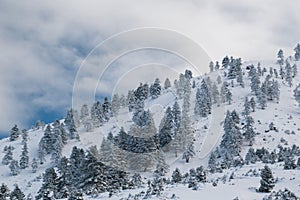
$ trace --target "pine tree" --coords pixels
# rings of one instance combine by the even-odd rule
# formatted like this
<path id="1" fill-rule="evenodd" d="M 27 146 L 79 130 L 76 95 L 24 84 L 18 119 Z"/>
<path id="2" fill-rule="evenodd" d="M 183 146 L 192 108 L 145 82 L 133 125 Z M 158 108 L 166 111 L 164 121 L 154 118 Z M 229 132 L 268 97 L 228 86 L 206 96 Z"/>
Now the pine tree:
<path id="1" fill-rule="evenodd" d="M 295 63 L 292 67 L 292 78 L 295 78 L 298 72 L 297 67 L 297 66 Z"/>
<path id="2" fill-rule="evenodd" d="M 175 183 L 180 183 L 182 180 L 182 175 L 179 169 L 180 168 L 177 168 L 173 171 L 172 176 L 172 182 Z"/>
<path id="3" fill-rule="evenodd" d="M 237 83 L 239 83 L 239 84 L 243 89 L 245 85 L 243 79 L 243 75 L 242 70 L 240 70 L 237 75 Z"/>
<path id="4" fill-rule="evenodd" d="M 211 113 L 211 108 L 212 104 L 210 92 L 209 91 L 207 85 L 203 79 L 201 83 L 200 89 L 197 90 L 196 97 L 195 107 L 194 111 L 196 115 L 200 115 L 202 117 L 207 117 L 207 115 Z"/>
<path id="5" fill-rule="evenodd" d="M 6 150 L 5 155 L 2 160 L 2 164 L 7 165 L 9 165 L 13 159 L 13 147 L 10 145 L 9 145 Z"/>
<path id="6" fill-rule="evenodd" d="M 94 103 L 91 109 L 91 119 L 94 126 L 97 127 L 101 126 L 105 120 L 104 118 L 103 109 L 102 105 L 100 101 L 98 101 Z"/>
<path id="7" fill-rule="evenodd" d="M 248 116 L 246 116 L 245 122 L 245 126 L 243 127 L 244 131 L 244 135 L 246 140 L 247 141 L 249 142 L 249 146 L 252 146 L 255 139 L 254 138 L 256 134 L 253 129 L 254 120 L 253 119 L 249 114 Z"/>
<path id="8" fill-rule="evenodd" d="M 214 68 L 214 63 L 211 61 L 209 64 L 210 73 L 211 72 L 213 72 Z"/>
<path id="9" fill-rule="evenodd" d="M 175 124 L 174 135 L 176 135 L 177 134 L 180 126 L 181 120 L 181 110 L 179 105 L 177 101 L 176 100 L 172 108 L 172 114 L 174 118 L 174 126 Z"/>
<path id="10" fill-rule="evenodd" d="M 79 141 L 80 139 L 80 137 L 77 131 L 77 129 L 74 123 L 72 121 L 69 127 L 69 131 L 70 139 L 75 139 Z"/>
<path id="11" fill-rule="evenodd" d="M 216 171 L 216 156 L 214 152 L 211 152 L 208 162 L 208 168 L 209 168 L 211 173 L 215 173 Z"/>
<path id="12" fill-rule="evenodd" d="M 261 171 L 261 179 L 260 183 L 261 185 L 258 191 L 261 192 L 267 192 L 267 193 L 271 191 L 274 187 L 275 186 L 275 182 L 273 177 L 271 169 L 266 165 Z"/>
<path id="13" fill-rule="evenodd" d="M 160 147 L 162 147 L 169 143 L 175 135 L 176 123 L 175 125 L 174 117 L 173 113 L 170 107 L 168 107 L 165 113 L 165 115 L 161 122 L 159 131 L 158 135 Z"/>
<path id="14" fill-rule="evenodd" d="M 102 109 L 103 113 L 102 111 L 105 121 L 108 121 L 112 115 L 113 114 L 112 111 L 112 106 L 110 102 L 109 101 L 108 97 L 104 97 L 104 101 L 102 105 Z"/>
<path id="15" fill-rule="evenodd" d="M 219 105 L 220 101 L 220 93 L 219 93 L 217 85 L 214 83 L 212 86 L 212 93 L 211 91 L 212 95 L 212 103 L 215 104 Z"/>
<path id="16" fill-rule="evenodd" d="M 265 93 L 260 89 L 257 97 L 258 103 L 261 109 L 264 110 L 266 108 L 267 104 L 267 99 Z"/>
<path id="17" fill-rule="evenodd" d="M 216 61 L 215 69 L 216 71 L 220 69 L 220 66 L 218 61 Z"/>
<path id="18" fill-rule="evenodd" d="M 286 74 L 285 78 L 288 85 L 290 88 L 292 85 L 292 79 L 293 75 L 292 68 L 289 62 L 286 62 Z"/>
<path id="19" fill-rule="evenodd" d="M 228 110 L 227 112 L 223 126 L 224 130 L 224 134 L 222 137 L 221 145 L 220 146 L 223 151 L 228 153 L 229 155 L 234 156 L 239 155 L 240 149 L 241 151 L 242 138 L 241 133 L 230 112 Z"/>
<path id="20" fill-rule="evenodd" d="M 260 82 L 260 80 L 258 75 L 257 73 L 255 74 L 251 77 L 251 85 L 250 83 L 251 90 L 256 96 L 259 92 L 260 86 L 259 88 Z"/>
<path id="21" fill-rule="evenodd" d="M 88 117 L 89 115 L 89 111 L 88 106 L 89 105 L 86 104 L 82 105 L 81 110 L 80 120 L 81 118 L 82 120 Z"/>
<path id="22" fill-rule="evenodd" d="M 295 99 L 298 103 L 298 104 L 300 108 L 300 84 L 298 84 L 298 85 L 294 90 L 294 95 Z"/>
<path id="23" fill-rule="evenodd" d="M 255 112 L 256 103 L 255 102 L 254 97 L 252 97 L 249 102 L 250 104 L 250 106 L 252 110 L 252 112 Z"/>
<path id="24" fill-rule="evenodd" d="M 300 60 L 300 44 L 298 43 L 294 49 L 295 53 L 295 54 L 294 57 L 295 55 L 295 60 L 298 61 Z"/>
<path id="25" fill-rule="evenodd" d="M 189 163 L 190 159 L 195 156 L 194 145 L 193 141 L 192 143 L 191 141 L 187 148 L 183 154 L 182 160 L 183 159 L 187 162 L 185 163 Z"/>
<path id="26" fill-rule="evenodd" d="M 64 123 L 68 126 L 70 126 L 71 122 L 75 124 L 76 127 L 79 127 L 80 125 L 80 123 L 77 110 L 76 110 L 72 108 L 72 110 L 71 108 L 68 112 L 67 110 L 67 116 L 65 117 L 65 121 Z"/>
<path id="27" fill-rule="evenodd" d="M 14 176 L 18 175 L 20 173 L 20 169 L 18 161 L 14 160 L 12 160 L 9 166 L 9 167 L 11 171 L 11 175 Z"/>
<path id="28" fill-rule="evenodd" d="M 150 94 L 153 99 L 158 98 L 158 95 L 159 97 L 161 93 L 161 89 L 160 80 L 157 78 L 156 78 L 153 85 L 150 86 Z"/>
<path id="29" fill-rule="evenodd" d="M 171 83 L 169 79 L 167 77 L 164 83 L 164 88 L 167 89 L 171 87 Z"/>
<path id="30" fill-rule="evenodd" d="M 11 192 L 10 197 L 11 200 L 25 200 L 25 196 L 24 194 L 18 186 L 16 183 L 14 190 Z"/>
<path id="31" fill-rule="evenodd" d="M 121 107 L 120 98 L 118 94 L 114 94 L 112 100 L 111 106 L 112 108 L 112 112 L 114 116 L 117 116 Z"/>
<path id="32" fill-rule="evenodd" d="M 35 173 L 36 173 L 38 166 L 38 162 L 36 158 L 33 158 L 32 162 L 31 163 L 32 172 Z"/>
<path id="33" fill-rule="evenodd" d="M 38 194 L 36 197 L 37 200 L 40 199 L 55 199 L 57 191 L 58 191 L 58 178 L 54 168 L 50 168 L 46 169 L 45 173 L 43 176 L 43 183 L 40 189 L 39 188 Z"/>
<path id="34" fill-rule="evenodd" d="M 248 116 L 250 113 L 250 104 L 248 100 L 248 97 L 245 97 L 244 105 L 244 109 L 242 113 L 243 116 Z"/>
<path id="35" fill-rule="evenodd" d="M 222 62 L 222 66 L 225 70 L 228 66 L 230 61 L 228 57 L 229 56 L 227 56 L 223 58 Z"/>
<path id="36" fill-rule="evenodd" d="M 249 149 L 246 155 L 245 160 L 246 164 L 251 164 L 249 163 L 254 164 L 255 164 L 257 160 L 257 157 L 255 153 L 253 148 L 252 147 L 250 148 Z"/>
<path id="37" fill-rule="evenodd" d="M 15 141 L 19 138 L 20 134 L 19 129 L 17 125 L 13 125 L 15 126 L 11 129 L 10 134 L 10 141 Z"/>
<path id="38" fill-rule="evenodd" d="M 229 86 L 227 82 L 223 82 L 223 84 L 221 88 L 221 101 L 222 103 L 229 102 L 227 103 L 231 104 L 232 98 L 232 94 L 229 88 L 227 87 Z"/>
<path id="39" fill-rule="evenodd" d="M 283 65 L 284 61 L 284 54 L 282 49 L 280 49 L 277 54 L 277 59 L 278 57 L 277 63 L 281 65 Z"/>
<path id="40" fill-rule="evenodd" d="M 8 186 L 3 183 L 2 184 L 0 188 L 0 199 L 3 200 L 9 200 L 10 198 L 10 191 L 8 187 Z"/>
<path id="41" fill-rule="evenodd" d="M 165 158 L 164 152 L 161 149 L 160 151 L 159 149 L 157 162 L 156 169 L 159 174 L 160 175 L 162 176 L 166 174 L 169 170 L 169 165 L 166 163 Z"/>
<path id="42" fill-rule="evenodd" d="M 29 165 L 29 160 L 28 151 L 27 142 L 25 142 L 23 146 L 23 147 L 20 160 L 20 168 L 23 169 L 27 168 Z"/>
<path id="43" fill-rule="evenodd" d="M 26 129 L 23 129 L 22 132 L 22 144 L 23 144 L 28 141 L 28 133 Z"/>

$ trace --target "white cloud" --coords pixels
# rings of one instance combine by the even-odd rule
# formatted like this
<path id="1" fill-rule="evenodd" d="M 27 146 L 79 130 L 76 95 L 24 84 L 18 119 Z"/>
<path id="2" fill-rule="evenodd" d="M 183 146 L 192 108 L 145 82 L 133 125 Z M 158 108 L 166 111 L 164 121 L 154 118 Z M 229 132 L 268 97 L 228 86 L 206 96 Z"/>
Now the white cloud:
<path id="1" fill-rule="evenodd" d="M 252 1 L 223 0 L 211 1 L 205 0 L 173 1 L 169 0 L 165 1 L 100 1 L 96 0 L 88 1 L 80 0 L 75 2 L 70 0 L 64 1 L 11 1 L 5 0 L 0 2 L 0 47 L 1 51 L 0 58 L 0 92 L 1 113 L 0 132 L 7 130 L 15 123 L 23 125 L 33 116 L 35 111 L 40 108 L 55 110 L 65 108 L 70 105 L 72 88 L 75 75 L 80 63 L 91 49 L 100 42 L 112 35 L 125 30 L 140 27 L 159 27 L 178 31 L 188 36 L 202 46 L 213 60 L 220 59 L 226 54 L 238 56 L 248 60 L 255 59 L 274 59 L 278 49 L 282 48 L 290 54 L 293 47 L 299 40 L 300 15 L 298 9 L 300 5 L 299 1 L 282 1 L 272 0 L 260 1 L 256 0 Z M 125 59 L 120 63 L 124 64 Z"/>

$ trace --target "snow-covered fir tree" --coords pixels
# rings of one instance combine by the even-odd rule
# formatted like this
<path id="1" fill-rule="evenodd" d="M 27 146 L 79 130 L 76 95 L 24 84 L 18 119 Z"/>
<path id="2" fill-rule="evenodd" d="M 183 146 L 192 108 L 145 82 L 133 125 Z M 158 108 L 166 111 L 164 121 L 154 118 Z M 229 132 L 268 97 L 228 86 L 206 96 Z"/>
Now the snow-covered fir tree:
<path id="1" fill-rule="evenodd" d="M 211 72 L 215 71 L 214 70 L 214 64 L 212 60 L 209 64 L 210 73 Z"/>
<path id="2" fill-rule="evenodd" d="M 15 126 L 11 129 L 10 134 L 10 141 L 14 141 L 18 139 L 20 135 L 19 129 L 17 125 L 13 125 Z"/>
<path id="3" fill-rule="evenodd" d="M 108 98 L 109 97 L 104 97 L 104 101 L 102 105 L 103 110 L 102 108 L 102 110 L 105 121 L 108 121 L 113 114 L 112 111 L 112 107 L 111 103 Z"/>
<path id="4" fill-rule="evenodd" d="M 298 43 L 294 49 L 295 53 L 294 56 L 296 61 L 299 61 L 300 59 L 300 44 Z"/>
<path id="5" fill-rule="evenodd" d="M 0 199 L 3 200 L 9 200 L 10 198 L 10 191 L 7 185 L 3 183 L 2 184 L 0 188 Z"/>
<path id="6" fill-rule="evenodd" d="M 18 175 L 20 172 L 20 167 L 18 161 L 14 160 L 13 159 L 10 163 L 9 167 L 11 172 L 11 175 L 14 176 Z"/>
<path id="7" fill-rule="evenodd" d="M 211 95 L 207 86 L 206 82 L 203 80 L 202 80 L 200 88 L 197 89 L 195 105 L 194 111 L 196 116 L 197 115 L 203 117 L 207 117 L 211 112 L 212 101 L 211 100 Z"/>
<path id="8" fill-rule="evenodd" d="M 23 169 L 27 168 L 29 165 L 29 159 L 28 150 L 27 143 L 26 141 L 23 145 L 22 151 L 20 159 L 20 168 Z"/>
<path id="9" fill-rule="evenodd" d="M 13 159 L 13 149 L 14 149 L 10 144 L 5 150 L 5 154 L 2 160 L 2 164 L 7 165 L 9 165 Z"/>
<path id="10" fill-rule="evenodd" d="M 114 94 L 112 100 L 111 104 L 112 110 L 113 115 L 116 116 L 117 116 L 121 107 L 120 98 L 118 94 Z"/>
<path id="11" fill-rule="evenodd" d="M 283 65 L 284 63 L 284 53 L 282 49 L 280 49 L 277 54 L 277 62 L 278 64 Z"/>
<path id="12" fill-rule="evenodd" d="M 193 141 L 189 143 L 186 149 L 183 154 L 182 159 L 184 159 L 186 163 L 189 163 L 190 159 L 195 156 L 194 145 Z"/>
<path id="13" fill-rule="evenodd" d="M 164 83 L 164 89 L 167 89 L 171 87 L 171 83 L 169 79 L 170 78 L 166 78 L 165 82 Z"/>
<path id="14" fill-rule="evenodd" d="M 222 140 L 220 146 L 225 155 L 227 153 L 232 156 L 236 156 L 240 154 L 239 153 L 241 149 L 242 140 L 242 136 L 240 130 L 238 126 L 239 125 L 235 123 L 234 119 L 229 111 L 227 111 L 223 127 L 224 129 L 224 135 L 222 136 Z"/>
<path id="15" fill-rule="evenodd" d="M 160 81 L 157 77 L 154 82 L 150 87 L 150 94 L 153 99 L 156 99 L 159 95 L 160 97 L 161 92 L 161 88 Z"/>
<path id="16" fill-rule="evenodd" d="M 260 192 L 267 192 L 267 193 L 271 191 L 274 188 L 275 184 L 274 177 L 273 177 L 271 169 L 266 165 L 261 171 L 261 177 L 260 184 L 261 184 L 258 190 Z"/>
<path id="17" fill-rule="evenodd" d="M 17 184 L 16 183 L 14 190 L 11 192 L 10 197 L 11 200 L 16 200 L 14 199 L 19 200 L 25 200 L 25 195 L 21 190 Z"/>
<path id="18" fill-rule="evenodd" d="M 38 160 L 35 158 L 33 158 L 31 164 L 32 172 L 35 173 L 37 172 L 38 164 Z"/>
<path id="19" fill-rule="evenodd" d="M 300 84 L 298 84 L 296 88 L 294 90 L 294 96 L 295 100 L 299 103 L 298 104 L 300 108 Z"/>

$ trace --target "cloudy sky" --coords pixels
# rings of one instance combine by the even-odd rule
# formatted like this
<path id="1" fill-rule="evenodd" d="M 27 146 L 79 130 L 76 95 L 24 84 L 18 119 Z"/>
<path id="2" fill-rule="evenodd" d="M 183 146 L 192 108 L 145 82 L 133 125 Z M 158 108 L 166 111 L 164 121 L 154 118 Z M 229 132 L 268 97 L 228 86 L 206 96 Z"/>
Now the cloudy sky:
<path id="1" fill-rule="evenodd" d="M 72 91 L 77 71 L 89 53 L 101 42 L 114 35 L 127 30 L 145 27 L 154 27 L 164 29 L 173 30 L 191 39 L 201 46 L 212 60 L 221 60 L 224 55 L 231 55 L 241 57 L 245 60 L 269 60 L 274 59 L 279 48 L 283 49 L 287 55 L 292 54 L 292 49 L 300 39 L 300 2 L 295 0 L 280 1 L 272 0 L 258 1 L 216 0 L 158 1 L 118 0 L 104 1 L 100 0 L 90 1 L 55 1 L 51 0 L 39 1 L 35 0 L 21 1 L 1 0 L 0 5 L 0 96 L 0 135 L 6 135 L 14 123 L 23 128 L 29 128 L 38 118 L 47 121 L 52 121 L 56 118 L 61 118 L 72 103 Z M 160 56 L 157 62 L 158 55 L 150 52 L 140 52 L 133 57 L 114 62 L 115 67 L 119 62 L 123 65 L 145 66 L 149 63 L 156 63 L 160 66 L 166 66 L 173 62 L 161 62 L 165 56 Z M 178 61 L 175 65 L 183 64 Z M 149 59 L 145 63 L 143 59 Z"/>

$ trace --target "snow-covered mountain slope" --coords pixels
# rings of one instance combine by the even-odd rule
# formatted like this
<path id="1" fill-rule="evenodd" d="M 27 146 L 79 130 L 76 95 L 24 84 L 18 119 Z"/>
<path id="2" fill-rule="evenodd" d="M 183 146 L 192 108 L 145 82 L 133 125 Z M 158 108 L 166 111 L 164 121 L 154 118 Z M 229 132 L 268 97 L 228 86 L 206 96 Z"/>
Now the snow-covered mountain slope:
<path id="1" fill-rule="evenodd" d="M 171 178 L 173 171 L 178 167 L 183 174 L 202 165 L 207 171 L 207 182 L 198 184 L 197 190 L 191 190 L 186 183 L 164 184 L 164 191 L 159 195 L 153 195 L 148 198 L 157 199 L 197 199 L 201 198 L 220 199 L 261 199 L 268 194 L 255 191 L 260 185 L 260 170 L 266 165 L 259 160 L 255 164 L 243 165 L 229 168 L 217 173 L 209 173 L 208 160 L 211 151 L 215 150 L 222 140 L 224 119 L 227 110 L 231 111 L 236 110 L 241 120 L 239 127 L 243 126 L 244 119 L 243 114 L 245 97 L 256 98 L 250 87 L 251 81 L 248 75 L 249 70 L 245 69 L 252 64 L 257 68 L 257 63 L 245 62 L 242 66 L 243 76 L 245 87 L 241 87 L 235 79 L 228 79 L 224 74 L 227 70 L 218 70 L 200 77 L 194 77 L 191 82 L 195 81 L 195 87 L 191 89 L 189 113 L 191 121 L 194 138 L 195 155 L 188 164 L 182 157 L 182 151 L 177 158 L 173 152 L 165 151 L 166 163 L 171 166 L 165 178 Z M 293 78 L 293 84 L 290 88 L 286 81 L 273 75 L 274 79 L 278 81 L 280 90 L 280 102 L 268 101 L 265 110 L 261 109 L 256 104 L 256 111 L 250 113 L 254 120 L 254 131 L 258 133 L 255 138 L 252 148 L 257 149 L 266 148 L 270 153 L 274 150 L 279 151 L 278 146 L 289 147 L 293 145 L 300 145 L 300 108 L 294 97 L 293 91 L 300 81 L 299 75 Z M 132 119 L 133 113 L 126 107 L 120 109 L 117 115 L 99 127 L 87 132 L 83 125 L 76 127 L 81 140 L 69 139 L 62 149 L 62 156 L 70 157 L 74 145 L 87 151 L 92 146 L 96 145 L 97 149 L 101 149 L 102 138 L 107 137 L 110 132 L 115 136 L 120 132 L 120 127 L 124 128 L 125 132 L 129 132 L 131 127 L 134 123 Z M 209 76 L 212 82 L 217 82 L 217 77 L 221 76 L 221 82 L 229 82 L 229 88 L 232 93 L 232 104 L 225 103 L 215 104 L 211 107 L 213 113 L 204 118 L 194 114 L 197 88 L 200 87 L 202 79 Z M 50 155 L 46 155 L 44 164 L 38 166 L 37 172 L 33 173 L 31 167 L 20 170 L 18 175 L 12 177 L 9 165 L 0 164 L 0 183 L 5 183 L 12 191 L 16 183 L 26 196 L 30 193 L 34 198 L 43 183 L 42 175 L 47 168 L 56 166 Z M 168 106 L 172 107 L 176 101 L 183 107 L 183 98 L 179 99 L 174 85 L 170 88 L 163 89 L 160 96 L 154 99 L 148 98 L 145 102 L 145 110 L 149 109 L 152 115 L 157 131 Z M 276 162 L 267 164 L 271 169 L 276 180 L 273 191 L 283 190 L 287 188 L 300 197 L 300 167 L 289 170 L 284 169 L 284 162 Z M 140 194 L 140 198 L 143 198 L 143 191 L 147 191 L 147 180 L 153 180 L 153 169 L 141 173 L 144 178 L 144 184 L 138 188 L 116 192 L 110 197 L 108 191 L 97 195 L 97 199 L 118 199 L 127 198 L 129 194 Z M 33 158 L 38 158 L 39 143 L 44 134 L 45 128 L 28 130 L 28 147 L 30 164 Z M 1 152 L 8 145 L 14 146 L 13 159 L 20 160 L 23 145 L 21 138 L 13 142 L 6 138 L 0 141 L 0 148 Z M 261 68 L 268 69 L 259 80 L 263 82 L 271 67 L 279 72 L 281 67 L 274 61 L 269 62 L 261 62 Z M 244 160 L 249 148 L 247 142 L 243 142 L 240 154 Z M 278 131 L 269 131 L 269 125 L 272 121 Z M 84 198 L 91 199 L 93 195 L 85 195 Z M 290 60 L 291 65 L 300 63 Z M 223 83 L 217 84 L 219 91 Z M 0 158 L 4 156 L 6 152 L 2 152 Z M 125 170 L 132 174 L 134 170 Z M 230 80 L 234 80 L 233 87 Z M 295 156 L 296 162 L 299 157 Z"/>

